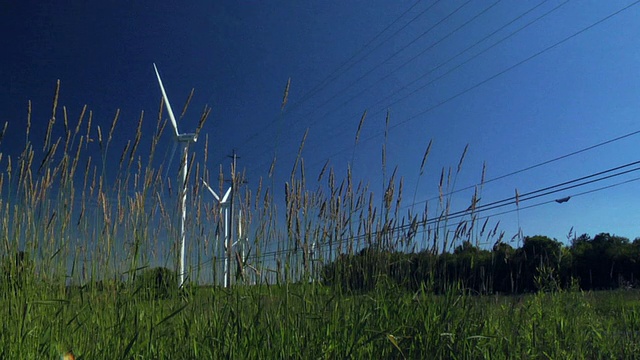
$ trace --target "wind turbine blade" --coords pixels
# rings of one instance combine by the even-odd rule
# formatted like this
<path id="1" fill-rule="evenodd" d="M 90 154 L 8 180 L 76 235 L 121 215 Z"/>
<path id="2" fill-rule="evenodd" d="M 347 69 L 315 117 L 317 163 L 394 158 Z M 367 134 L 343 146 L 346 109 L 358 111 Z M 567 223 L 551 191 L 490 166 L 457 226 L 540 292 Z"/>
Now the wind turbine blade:
<path id="1" fill-rule="evenodd" d="M 173 125 L 176 137 L 179 136 L 179 133 L 176 120 L 170 104 L 164 88 L 163 84 L 156 66 L 154 62 L 154 67 L 157 77 L 161 90 L 163 97 L 163 99 L 167 108 L 172 125 Z"/>
<path id="2" fill-rule="evenodd" d="M 172 163 L 176 150 L 178 143 L 177 141 L 174 141 L 174 143 L 170 157 L 169 161 L 167 165 L 167 176 Z"/>
<path id="3" fill-rule="evenodd" d="M 220 202 L 220 198 L 219 197 L 211 187 L 205 182 L 207 181 L 202 180 L 202 181 L 211 194 L 213 195 L 216 200 L 216 201 Z"/>
<path id="4" fill-rule="evenodd" d="M 231 191 L 231 186 L 226 192 L 221 201 L 219 202 L 221 203 L 225 203 L 227 200 L 229 196 Z"/>

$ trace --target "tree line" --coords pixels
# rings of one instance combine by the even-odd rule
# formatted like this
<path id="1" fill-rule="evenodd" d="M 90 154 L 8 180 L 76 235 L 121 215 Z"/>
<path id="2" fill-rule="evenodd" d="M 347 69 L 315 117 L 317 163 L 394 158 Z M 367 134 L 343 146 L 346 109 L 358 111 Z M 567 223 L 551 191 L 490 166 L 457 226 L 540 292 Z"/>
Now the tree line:
<path id="1" fill-rule="evenodd" d="M 593 290 L 640 286 L 640 237 L 631 242 L 628 238 L 603 233 L 591 237 L 586 234 L 573 238 L 568 246 L 555 239 L 540 235 L 525 237 L 520 248 L 501 242 L 495 244 L 492 249 L 483 249 L 467 241 L 463 242 L 451 252 L 437 253 L 430 251 L 407 253 L 367 248 L 354 255 L 342 255 L 322 268 L 321 276 L 323 283 L 351 290 L 370 290 L 386 281 L 414 291 L 423 287 L 433 292 L 443 292 L 453 287 L 459 287 L 482 294 L 505 293 L 518 293 L 538 291 L 549 291 L 577 286 L 584 290 Z"/>
<path id="2" fill-rule="evenodd" d="M 524 238 L 521 247 L 515 248 L 506 243 L 500 242 L 494 245 L 492 249 L 483 249 L 467 241 L 463 242 L 451 252 L 437 253 L 430 251 L 411 253 L 367 248 L 354 255 L 341 255 L 320 269 L 321 283 L 355 291 L 367 291 L 385 283 L 406 288 L 413 291 L 423 288 L 440 294 L 452 288 L 462 288 L 482 294 L 508 293 L 520 293 L 538 291 L 549 291 L 577 286 L 584 290 L 593 290 L 640 287 L 640 237 L 630 242 L 628 238 L 602 233 L 592 237 L 586 234 L 573 238 L 568 245 L 546 236 L 538 235 Z M 32 275 L 35 265 L 28 253 L 20 251 L 10 256 L 6 255 L 0 258 L 0 286 L 6 290 L 12 289 L 16 291 L 33 279 Z M 154 290 L 148 295 L 164 297 L 163 289 L 174 283 L 175 272 L 165 268 L 150 268 L 135 278 L 140 288 Z M 94 284 L 101 289 L 102 280 Z"/>

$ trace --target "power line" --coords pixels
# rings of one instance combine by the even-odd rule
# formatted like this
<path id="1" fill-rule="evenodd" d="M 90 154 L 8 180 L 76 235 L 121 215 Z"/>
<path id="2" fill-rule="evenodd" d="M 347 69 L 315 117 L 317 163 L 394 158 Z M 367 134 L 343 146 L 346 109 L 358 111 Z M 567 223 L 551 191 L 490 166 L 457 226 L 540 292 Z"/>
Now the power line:
<path id="1" fill-rule="evenodd" d="M 446 193 L 444 196 L 447 196 L 475 188 L 477 186 L 483 185 L 531 170 L 539 167 L 583 153 L 594 149 L 635 135 L 640 134 L 640 130 L 637 130 L 584 148 L 583 148 L 564 155 L 559 156 L 533 165 L 489 179 L 481 183 L 477 183 L 463 188 Z M 413 203 L 413 204 L 404 206 L 403 208 L 407 208 L 413 206 L 425 203 L 432 200 L 439 198 L 439 196 L 435 196 L 425 200 Z"/>
<path id="2" fill-rule="evenodd" d="M 362 239 L 367 237 L 379 235 L 383 233 L 393 233 L 408 230 L 412 227 L 425 227 L 429 225 L 439 225 L 450 220 L 459 219 L 472 214 L 476 214 L 492 210 L 506 206 L 516 204 L 515 197 L 510 197 L 485 205 L 485 208 L 468 209 L 455 212 L 429 220 L 418 222 L 414 224 L 410 223 L 383 230 L 370 233 L 365 233 L 334 240 L 332 243 L 336 246 L 347 244 L 351 241 Z M 640 164 L 640 160 L 595 173 L 551 186 L 532 191 L 525 194 L 518 201 L 519 203 L 529 201 L 541 197 L 572 189 L 582 187 L 597 182 L 620 176 L 640 170 L 640 167 L 627 170 L 595 179 L 590 178 L 602 175 L 635 165 Z M 573 198 L 615 187 L 632 182 L 640 180 L 640 177 L 635 178 L 574 194 L 569 196 Z M 489 215 L 482 217 L 476 217 L 475 220 L 483 220 L 489 218 L 556 202 L 555 199 L 523 207 L 519 206 L 515 209 Z M 260 258 L 264 259 L 270 256 L 275 256 L 291 252 L 291 249 L 278 249 L 280 250 L 269 251 L 246 258 L 257 260 Z M 576 184 L 575 183 L 586 179 L 592 179 Z M 563 185 L 573 184 L 569 186 Z M 555 190 L 545 191 L 549 189 Z"/>
<path id="3" fill-rule="evenodd" d="M 387 107 L 393 106 L 401 101 L 406 99 L 421 90 L 452 73 L 456 70 L 467 64 L 481 55 L 494 48 L 498 45 L 506 41 L 530 26 L 551 14 L 569 2 L 570 1 L 566 0 L 558 5 L 528 22 L 474 55 L 457 65 L 410 92 L 388 104 Z M 505 28 L 539 6 L 546 2 L 545 0 L 508 23 L 465 49 L 449 59 L 435 67 L 384 99 L 381 101 L 385 101 L 394 95 L 423 79 L 432 73 L 485 40 L 492 36 L 499 31 Z M 383 107 L 373 114 L 378 114 L 384 111 Z"/>
<path id="4" fill-rule="evenodd" d="M 298 108 L 327 86 L 330 81 L 336 78 L 364 59 L 375 50 L 400 32 L 437 4 L 441 0 L 437 0 L 432 4 L 413 18 L 398 30 L 384 40 L 370 51 L 365 54 L 358 60 L 353 63 L 343 71 L 339 70 L 354 59 L 383 34 L 420 3 L 420 1 L 417 1 L 381 31 L 375 35 L 363 46 L 346 60 L 337 67 L 319 83 L 306 93 L 297 101 L 289 106 L 286 113 L 288 113 Z M 246 145 L 252 140 L 264 132 L 278 120 L 276 117 L 275 121 L 270 122 L 254 133 L 249 136 L 240 146 Z"/>
<path id="5" fill-rule="evenodd" d="M 372 84 L 362 89 L 362 90 L 325 113 L 319 118 L 325 118 L 328 114 L 332 113 L 341 108 L 383 81 L 387 79 L 396 72 L 426 53 L 428 51 L 432 49 L 453 35 L 461 29 L 471 23 L 478 18 L 483 15 L 499 3 L 501 1 L 498 0 L 487 7 L 442 37 L 425 48 L 417 54 L 407 60 L 390 72 Z M 364 75 L 370 74 L 375 68 Z M 539 3 L 535 8 L 541 5 L 543 3 Z M 483 39 L 475 43 L 477 44 L 485 39 Z M 415 83 L 416 79 L 409 84 Z M 524 16 L 522 14 L 518 17 Z M 378 114 L 377 112 L 372 115 Z M 404 86 L 401 90 L 405 88 Z M 396 93 L 395 91 L 392 95 Z M 549 0 L 545 0 L 544 2 Z"/>
<path id="6" fill-rule="evenodd" d="M 334 99 L 343 94 L 344 92 L 376 70 L 412 45 L 419 40 L 428 34 L 434 29 L 446 21 L 471 2 L 471 0 L 467 0 L 467 1 L 455 9 L 425 31 L 411 41 L 379 63 L 355 80 L 339 91 L 335 92 L 333 96 L 317 107 L 321 108 L 326 105 Z M 482 11 L 481 14 L 496 5 L 500 0 L 495 2 L 488 8 Z M 312 114 L 313 111 L 303 116 L 303 118 Z"/>
<path id="7" fill-rule="evenodd" d="M 397 70 L 405 66 L 426 52 L 450 37 L 458 31 L 472 22 L 487 12 L 499 3 L 502 0 L 498 0 L 488 6 L 454 29 L 450 31 L 444 36 L 424 49 L 419 53 L 403 63 L 394 70 L 373 84 L 367 87 L 362 91 L 331 110 L 327 111 L 321 118 L 322 118 L 348 103 L 376 84 L 392 75 Z M 434 25 L 428 28 L 427 30 L 397 51 L 392 54 L 346 87 L 336 93 L 328 100 L 318 107 L 321 108 L 339 95 L 371 73 L 416 42 L 418 40 L 426 35 L 432 30 L 452 16 L 471 1 L 467 1 L 446 16 Z M 491 36 L 501 29 L 512 23 L 526 14 L 532 11 L 549 0 L 545 0 L 530 9 L 491 34 L 478 41 L 473 45 L 467 48 L 464 52 Z M 411 22 L 436 5 L 437 1 L 415 17 Z M 391 37 L 395 35 L 401 30 L 405 28 L 408 24 L 407 24 L 395 33 L 391 35 Z M 302 117 L 304 118 L 313 114 L 313 111 Z M 450 62 L 455 56 L 446 61 Z M 266 125 L 263 129 L 272 125 Z M 269 162 L 264 160 L 263 164 Z"/>
<path id="8" fill-rule="evenodd" d="M 320 108 L 327 104 L 348 89 L 357 83 L 400 53 L 420 39 L 425 36 L 472 1 L 468 0 L 467 1 L 447 15 L 442 19 L 415 38 L 399 50 L 395 52 L 354 81 L 347 86 L 336 92 L 330 98 L 320 105 L 318 107 Z M 365 55 L 366 57 L 383 43 L 387 41 L 409 25 L 437 4 L 440 1 L 438 0 L 417 15 L 401 28 L 395 32 L 372 50 Z M 248 138 L 244 143 L 244 145 L 273 125 L 273 123 L 269 123 Z M 303 100 L 288 109 L 287 113 L 288 113 L 309 98 L 303 95 Z M 481 12 L 483 13 L 502 0 L 498 0 L 488 8 Z M 362 58 L 347 68 L 345 72 L 363 59 Z M 303 118 L 312 115 L 314 111 L 312 111 L 301 117 Z M 394 23 L 400 19 L 404 14 L 395 20 Z M 327 81 L 326 77 L 321 83 Z M 316 90 L 313 94 L 317 93 Z M 389 25 L 385 30 L 389 28 Z M 382 32 L 380 34 L 375 36 L 379 36 Z M 367 45 L 371 43 L 370 41 Z M 332 74 L 336 72 L 335 70 Z M 329 81 L 331 76 L 330 74 Z"/>
<path id="9" fill-rule="evenodd" d="M 556 200 L 550 200 L 514 209 L 475 218 L 475 221 L 479 221 L 502 215 L 504 215 L 518 211 L 525 210 L 538 207 L 556 202 Z M 571 198 L 575 198 L 589 194 L 598 192 L 609 189 L 640 180 L 640 177 L 636 177 L 631 179 L 601 187 L 570 195 Z M 259 255 L 254 255 L 246 258 L 247 261 L 252 260 L 258 260 L 265 261 L 266 257 L 281 255 L 292 251 L 288 249 L 282 249 L 268 252 L 264 252 Z M 358 238 L 363 238 L 374 234 L 361 234 L 350 238 L 345 238 L 332 242 L 336 246 L 343 245 Z M 219 261 L 216 257 L 199 264 L 192 268 L 191 272 L 195 271 L 211 263 Z M 410 228 L 411 224 L 401 226 L 387 231 L 393 232 L 405 230 Z M 457 224 L 447 224 L 438 226 L 437 230 L 441 230 L 458 226 Z M 424 229 L 416 230 L 415 234 L 421 234 L 430 230 L 425 229 L 426 224 L 420 224 L 419 227 L 423 227 Z M 382 232 L 375 232 L 379 235 Z"/>
<path id="10" fill-rule="evenodd" d="M 522 194 L 518 200 L 520 202 L 532 200 L 541 197 L 583 186 L 623 175 L 640 170 L 640 167 L 638 167 L 602 177 L 594 179 L 593 178 L 636 165 L 640 164 L 639 160 L 567 181 L 528 192 Z M 484 184 L 491 182 L 532 169 L 608 144 L 640 133 L 640 129 L 633 132 L 566 154 L 492 179 L 485 181 Z M 473 211 L 474 214 L 491 210 L 506 206 L 515 204 L 517 199 L 513 196 L 476 207 Z M 446 219 L 448 220 L 461 218 L 473 212 L 469 209 L 448 213 Z M 481 184 L 477 184 L 465 188 L 447 193 L 442 196 L 448 196 L 455 193 L 472 188 Z M 424 225 L 429 225 L 438 223 L 440 219 L 433 219 L 424 223 Z M 404 227 L 392 230 L 393 231 L 406 229 L 411 225 L 405 225 Z M 556 202 L 556 200 L 551 200 L 546 202 L 534 206 Z M 587 191 L 573 196 L 587 194 L 594 191 Z M 601 189 L 607 189 L 616 185 L 602 187 Z M 499 215 L 513 211 L 509 211 L 493 215 Z M 533 206 L 527 207 L 520 207 L 520 209 L 526 209 Z M 360 237 L 369 236 L 369 234 L 360 235 Z M 429 200 L 413 204 L 425 203 Z M 631 182 L 626 181 L 620 184 Z M 574 184 L 581 181 L 583 183 Z M 343 240 L 337 240 L 338 243 Z M 582 180 L 592 179 L 587 181 Z"/>
<path id="11" fill-rule="evenodd" d="M 393 92 L 382 101 L 386 100 L 430 74 L 441 67 L 449 63 L 458 57 L 492 36 L 501 30 L 507 27 L 544 4 L 549 0 L 545 0 L 532 7 L 497 29 L 446 60 L 395 92 Z M 430 84 L 438 80 L 476 58 L 494 47 L 510 38 L 521 31 L 555 11 L 568 2 L 567 0 L 515 30 L 496 42 L 445 73 L 429 82 Z M 453 33 L 495 5 L 495 3 L 447 35 L 436 42 L 436 44 L 440 42 Z M 362 91 L 332 110 L 324 114 L 322 118 L 349 102 L 373 86 L 367 87 Z M 396 100 L 391 105 L 405 99 L 424 87 L 424 86 Z M 259 164 L 263 166 L 272 160 L 265 160 Z M 393 71 L 386 76 L 379 80 L 377 83 L 393 74 Z M 433 46 L 431 46 L 421 52 L 421 54 L 425 52 Z M 373 113 L 373 115 L 377 115 L 380 111 Z M 412 58 L 407 63 L 413 60 Z M 309 148 L 314 150 L 314 147 Z"/>
<path id="12" fill-rule="evenodd" d="M 439 80 L 480 56 L 545 17 L 557 10 L 568 2 L 567 0 L 525 24 L 463 62 L 418 88 L 388 104 L 387 107 L 394 105 Z M 446 60 L 392 93 L 376 103 L 382 103 L 405 89 L 418 82 L 442 67 L 446 65 L 503 29 L 512 24 L 548 1 L 544 0 L 526 11 L 497 29 Z M 422 52 L 374 83 L 362 89 L 362 90 L 332 109 L 324 113 L 320 118 L 322 119 L 349 103 L 395 73 L 399 69 L 439 43 L 495 5 L 495 3 L 450 33 L 422 51 Z M 385 111 L 385 106 L 377 111 L 371 112 L 369 116 L 374 116 Z M 350 123 L 344 122 L 340 128 L 343 128 Z M 317 123 L 319 120 L 313 121 Z"/>
<path id="13" fill-rule="evenodd" d="M 531 25 L 552 13 L 567 3 L 567 0 L 557 6 L 539 16 L 507 35 L 490 46 L 475 54 L 468 59 L 431 80 L 418 88 L 386 105 L 386 108 L 390 107 L 420 91 L 470 62 L 491 49 L 507 40 Z M 544 0 L 507 23 L 469 46 L 413 80 L 376 103 L 383 103 L 402 91 L 415 84 L 442 67 L 450 63 L 457 58 L 502 30 L 541 6 L 549 0 Z M 367 87 L 335 108 L 331 111 L 324 114 L 323 117 L 345 105 L 366 92 L 374 86 L 391 76 L 395 72 L 391 72 L 370 86 Z M 372 112 L 372 117 L 385 111 L 385 107 Z M 416 56 L 393 71 L 395 71 L 404 66 L 409 62 L 415 60 Z M 421 52 L 419 56 L 428 50 L 433 46 L 431 46 Z M 433 44 L 435 45 L 446 38 L 446 37 Z"/>
<path id="14" fill-rule="evenodd" d="M 568 197 L 573 198 L 585 195 L 616 187 L 625 184 L 633 182 L 640 180 L 640 177 L 636 177 L 631 179 L 609 185 L 586 191 L 578 193 L 573 194 Z M 485 216 L 477 219 L 482 220 L 486 218 L 493 217 L 506 214 L 515 212 L 520 210 L 524 210 L 552 203 L 557 203 L 557 200 L 551 200 L 518 208 Z"/>
<path id="15" fill-rule="evenodd" d="M 377 39 L 399 21 L 403 17 L 419 4 L 420 1 L 416 1 L 411 7 L 406 10 L 390 24 L 372 38 L 354 54 L 340 65 L 322 81 L 306 94 L 302 98 L 298 103 L 303 103 L 321 90 L 325 88 L 330 81 L 339 77 L 358 63 L 365 59 L 369 55 L 376 50 L 383 44 L 392 38 L 403 30 L 436 5 L 441 0 L 436 0 L 435 2 L 406 23 L 402 27 L 382 41 L 379 44 L 372 48 L 359 59 L 348 66 L 342 71 L 339 71 L 342 67 L 346 65 L 354 59 Z"/>
<path id="16" fill-rule="evenodd" d="M 547 16 L 561 7 L 569 1 L 565 1 L 520 27 L 473 56 L 443 74 L 432 80 L 427 84 L 398 99 L 394 101 L 391 105 L 395 104 L 402 100 L 407 98 L 428 85 L 440 79 L 454 71 L 473 60 L 482 54 L 486 52 L 520 32 L 534 23 Z M 414 80 L 400 89 L 392 93 L 382 101 L 386 100 L 430 74 L 434 71 L 447 64 L 495 34 L 539 7 L 549 0 L 544 0 L 526 11 L 499 28 L 477 41 L 460 52 L 441 63 L 437 66 Z M 329 159 L 352 148 L 351 146 L 329 155 Z M 346 102 L 343 102 L 338 108 L 361 94 L 361 92 Z M 378 136 L 378 134 L 367 139 L 367 141 Z M 377 115 L 382 109 L 372 114 Z M 382 80 L 392 74 L 392 73 L 379 80 Z M 328 111 L 325 115 L 329 114 L 332 111 Z M 365 91 L 371 87 L 366 87 Z M 263 163 L 267 163 L 266 159 Z M 309 148 L 314 150 L 314 147 Z"/>
<path id="17" fill-rule="evenodd" d="M 595 27 L 619 14 L 640 3 L 640 0 L 636 0 L 630 4 L 612 13 L 597 21 L 537 52 L 522 60 L 463 90 L 453 95 L 410 117 L 395 124 L 389 126 L 389 130 L 397 128 L 418 118 L 446 104 L 475 89 L 524 64 L 557 47 L 585 32 Z M 351 145 L 331 154 L 328 158 L 332 158 L 351 149 Z M 360 141 L 362 142 L 368 142 L 380 136 L 383 132 L 378 133 Z"/>
<path id="18" fill-rule="evenodd" d="M 551 204 L 556 202 L 556 200 L 550 200 L 542 202 L 518 208 L 475 218 L 475 221 L 479 221 L 498 216 L 504 215 L 523 210 L 531 209 L 545 205 Z M 617 187 L 626 184 L 638 181 L 640 181 L 640 177 L 634 178 L 601 187 L 570 195 L 571 199 Z M 291 250 L 286 249 L 276 250 L 277 251 L 263 252 L 262 254 L 250 256 L 245 260 L 258 260 L 265 261 L 265 258 L 269 256 L 276 256 L 291 252 Z M 373 235 L 374 234 L 362 234 L 349 238 L 345 238 L 332 242 L 336 246 L 343 245 L 357 238 Z M 199 264 L 192 268 L 192 272 L 205 266 L 211 263 L 219 261 L 219 259 L 211 259 Z M 458 224 L 445 224 L 431 230 L 443 230 L 447 228 L 452 228 L 458 226 Z M 406 225 L 402 227 L 398 227 L 388 231 L 400 231 L 408 229 L 411 225 Z M 419 227 L 423 227 L 423 229 L 416 230 L 415 234 L 422 234 L 430 230 L 425 229 L 423 225 L 419 225 Z M 379 234 L 381 232 L 375 232 Z"/>
<path id="19" fill-rule="evenodd" d="M 611 172 L 634 165 L 640 164 L 640 161 L 636 161 L 622 166 L 610 169 L 569 181 L 533 191 L 520 195 L 518 198 L 512 197 L 507 198 L 477 207 L 473 209 L 469 209 L 462 211 L 458 211 L 447 215 L 447 218 L 458 218 L 466 215 L 472 213 L 482 212 L 514 204 L 518 202 L 526 201 L 548 195 L 605 180 L 640 170 L 640 167 L 638 167 L 602 177 L 586 181 L 576 184 L 573 183 Z"/>
<path id="20" fill-rule="evenodd" d="M 488 219 L 494 217 L 508 214 L 520 211 L 538 207 L 550 204 L 557 203 L 557 200 L 549 200 L 522 207 L 518 207 L 517 209 L 508 210 L 479 217 L 473 219 L 476 221 L 480 221 Z M 636 177 L 631 179 L 601 187 L 578 193 L 573 194 L 567 197 L 574 199 L 578 197 L 597 192 L 609 189 L 633 182 L 640 181 L 640 177 Z M 441 230 L 458 226 L 458 224 L 446 224 L 438 227 L 435 229 Z M 430 230 L 424 229 L 417 230 L 415 234 L 421 234 Z"/>

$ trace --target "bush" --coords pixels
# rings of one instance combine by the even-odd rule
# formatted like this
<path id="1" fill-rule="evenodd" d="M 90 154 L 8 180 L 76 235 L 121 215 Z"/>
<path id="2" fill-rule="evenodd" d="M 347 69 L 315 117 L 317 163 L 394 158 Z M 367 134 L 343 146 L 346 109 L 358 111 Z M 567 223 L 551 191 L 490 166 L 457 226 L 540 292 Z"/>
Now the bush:
<path id="1" fill-rule="evenodd" d="M 147 269 L 137 276 L 134 283 L 135 292 L 146 299 L 162 299 L 170 297 L 173 294 L 177 292 L 177 281 L 178 277 L 176 272 L 165 267 L 156 267 Z"/>
<path id="2" fill-rule="evenodd" d="M 29 255 L 29 254 L 23 251 L 18 251 L 12 256 L 7 255 L 3 259 L 0 267 L 2 276 L 0 278 L 0 287 L 7 290 L 13 291 L 17 291 L 23 288 L 30 277 L 29 274 L 32 273 L 34 267 Z"/>

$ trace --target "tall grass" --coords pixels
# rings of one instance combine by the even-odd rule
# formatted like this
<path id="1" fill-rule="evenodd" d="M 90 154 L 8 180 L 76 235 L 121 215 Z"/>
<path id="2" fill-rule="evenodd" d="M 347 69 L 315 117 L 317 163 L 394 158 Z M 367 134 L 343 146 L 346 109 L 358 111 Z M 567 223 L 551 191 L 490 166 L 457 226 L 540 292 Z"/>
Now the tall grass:
<path id="1" fill-rule="evenodd" d="M 176 277 L 177 259 L 177 190 L 168 165 L 159 161 L 157 151 L 166 123 L 161 102 L 151 138 L 143 135 L 144 112 L 137 119 L 137 131 L 121 150 L 114 146 L 121 115 L 117 110 L 108 130 L 94 125 L 93 113 L 84 107 L 75 121 L 58 102 L 60 86 L 58 82 L 42 146 L 31 143 L 31 130 L 35 121 L 28 105 L 25 148 L 18 154 L 0 154 L 0 194 L 2 265 L 0 308 L 0 358 L 52 358 L 68 351 L 83 359 L 156 358 L 570 358 L 629 357 L 638 352 L 639 305 L 621 296 L 604 307 L 602 300 L 576 290 L 518 297 L 478 297 L 458 285 L 439 295 L 432 294 L 434 279 L 425 279 L 418 291 L 411 293 L 387 278 L 387 269 L 393 267 L 394 257 L 375 254 L 418 249 L 438 253 L 483 235 L 486 222 L 479 233 L 473 211 L 450 229 L 451 197 L 468 148 L 463 151 L 456 169 L 442 168 L 435 217 L 425 210 L 401 212 L 405 182 L 396 169 L 388 173 L 385 141 L 382 152 L 383 183 L 379 194 L 373 185 L 354 181 L 353 164 L 348 164 L 344 177 L 327 163 L 312 184 L 304 164 L 305 132 L 288 180 L 283 185 L 261 178 L 255 188 L 241 187 L 245 176 L 239 169 L 207 166 L 207 139 L 203 157 L 190 152 L 188 175 L 188 285 L 178 290 Z M 208 198 L 198 181 L 217 177 L 222 191 L 228 173 L 236 193 L 234 208 L 242 210 L 243 242 L 225 250 L 221 245 L 221 212 Z M 371 284 L 369 291 L 357 292 L 336 285 L 357 270 L 344 266 L 321 280 L 321 270 L 339 257 L 372 252 L 361 282 Z M 221 288 L 224 258 L 232 260 L 232 288 Z M 274 198 L 275 187 L 284 186 L 284 200 Z M 421 175 L 431 147 L 429 142 L 420 170 Z M 210 113 L 206 107 L 201 114 L 200 127 Z M 478 200 L 478 191 L 470 202 L 472 211 Z M 356 131 L 356 145 L 366 111 Z M 0 139 L 8 135 L 5 124 Z M 288 84 L 282 107 L 287 102 Z"/>

